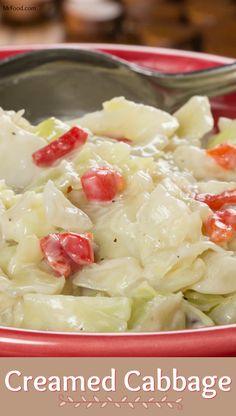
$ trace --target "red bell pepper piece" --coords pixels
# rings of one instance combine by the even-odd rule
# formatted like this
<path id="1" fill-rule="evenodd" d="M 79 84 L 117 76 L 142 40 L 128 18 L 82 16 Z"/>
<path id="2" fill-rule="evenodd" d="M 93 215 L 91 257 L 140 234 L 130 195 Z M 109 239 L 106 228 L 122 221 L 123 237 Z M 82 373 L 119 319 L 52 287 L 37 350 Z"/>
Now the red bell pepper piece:
<path id="1" fill-rule="evenodd" d="M 83 189 L 87 199 L 91 201 L 99 201 L 101 202 L 106 201 L 110 201 L 120 192 L 124 189 L 124 179 L 120 173 L 108 167 L 101 167 L 89 170 L 81 177 L 81 181 Z"/>
<path id="2" fill-rule="evenodd" d="M 94 254 L 92 244 L 92 234 L 90 233 L 83 234 L 69 233 L 53 233 L 41 238 L 40 243 L 41 249 L 44 255 L 45 259 L 53 270 L 60 276 L 68 277 L 77 270 L 81 266 L 94 262 Z"/>
<path id="3" fill-rule="evenodd" d="M 81 146 L 87 141 L 88 133 L 78 127 L 72 127 L 71 129 L 56 140 L 53 141 L 44 147 L 40 149 L 33 153 L 32 157 L 35 164 L 40 167 L 47 167 L 51 166 L 59 159 L 68 154 L 77 148 Z"/>
<path id="4" fill-rule="evenodd" d="M 67 255 L 62 246 L 60 242 L 59 234 L 50 234 L 40 239 L 40 246 L 46 260 L 50 267 L 55 271 L 57 275 L 66 277 L 65 278 L 69 277 L 72 272 L 72 263 L 71 258 Z"/>
<path id="5" fill-rule="evenodd" d="M 94 254 L 93 250 L 91 234 L 89 233 L 85 234 L 67 233 L 61 233 L 60 236 L 60 242 L 63 248 L 66 253 L 76 264 L 80 265 L 84 265 L 89 264 L 94 262 Z"/>
<path id="6" fill-rule="evenodd" d="M 230 170 L 235 169 L 236 165 L 236 146 L 231 145 L 231 144 L 226 143 L 217 146 L 213 148 L 206 151 L 208 155 L 214 159 L 218 165 L 219 165 L 225 169 Z"/>
<path id="7" fill-rule="evenodd" d="M 203 194 L 197 194 L 194 196 L 196 200 L 206 203 L 211 209 L 215 211 L 220 209 L 227 205 L 231 205 L 236 204 L 236 189 L 233 190 L 225 191 L 217 195 L 205 193 Z"/>
<path id="8" fill-rule="evenodd" d="M 207 234 L 212 241 L 216 243 L 220 243 L 229 241 L 233 237 L 236 230 L 236 210 L 232 209 L 227 209 L 218 211 L 208 218 L 205 224 L 205 229 Z"/>

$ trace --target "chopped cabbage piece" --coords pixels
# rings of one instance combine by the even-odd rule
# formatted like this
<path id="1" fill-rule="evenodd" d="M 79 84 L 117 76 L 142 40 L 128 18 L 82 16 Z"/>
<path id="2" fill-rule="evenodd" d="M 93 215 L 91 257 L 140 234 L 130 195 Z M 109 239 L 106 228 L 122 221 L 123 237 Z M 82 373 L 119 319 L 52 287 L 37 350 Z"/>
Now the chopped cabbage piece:
<path id="1" fill-rule="evenodd" d="M 91 204 L 85 208 L 85 212 L 87 213 L 94 223 L 93 232 L 96 242 L 99 248 L 99 257 L 108 259 L 124 257 L 138 257 L 138 244 L 137 233 L 135 223 L 130 220 L 125 207 L 122 201 L 117 200 L 115 203 L 97 203 Z"/>
<path id="2" fill-rule="evenodd" d="M 27 293 L 38 293 L 52 295 L 60 294 L 63 290 L 65 283 L 64 277 L 59 278 L 52 275 L 42 270 L 38 267 L 32 266 L 26 266 L 16 271 L 12 275 L 10 279 L 0 274 L 0 292 L 8 295 L 14 298 L 21 296 Z"/>
<path id="3" fill-rule="evenodd" d="M 57 277 L 42 270 L 36 267 L 32 266 L 28 266 L 21 269 L 14 274 L 11 281 L 12 285 L 9 289 L 9 293 L 16 295 L 22 295 L 26 293 L 36 293 L 52 295 L 56 295 L 61 293 L 63 289 L 65 282 L 64 277 Z"/>
<path id="4" fill-rule="evenodd" d="M 178 127 L 178 122 L 176 118 L 163 111 L 146 105 L 138 104 L 127 100 L 123 97 L 117 97 L 103 104 L 103 110 L 88 114 L 79 119 L 78 123 L 81 127 L 85 127 L 91 130 L 95 134 L 101 136 L 108 136 L 120 138 L 125 138 L 137 142 L 146 142 L 152 140 L 159 135 L 161 135 L 160 142 L 161 148 L 163 145 L 162 135 L 170 137 Z"/>
<path id="5" fill-rule="evenodd" d="M 114 142 L 116 143 L 104 141 L 103 142 L 97 145 L 96 148 L 96 153 L 97 155 L 108 163 L 114 166 L 115 165 L 120 166 L 128 162 L 131 150 L 131 148 L 128 144 L 121 142 Z"/>
<path id="6" fill-rule="evenodd" d="M 190 98 L 188 102 L 183 105 L 174 115 L 179 122 L 180 126 L 176 133 L 179 137 L 186 138 L 190 140 L 202 138 L 205 134 L 212 130 L 214 123 L 213 117 L 211 111 L 209 100 L 207 97 L 195 96 Z"/>
<path id="7" fill-rule="evenodd" d="M 10 279 L 7 279 L 9 278 L 5 276 L 3 271 L 1 269 L 0 272 L 0 293 L 4 292 L 6 293 L 10 287 L 11 287 L 12 283 Z"/>
<path id="8" fill-rule="evenodd" d="M 8 264 L 8 269 L 11 275 L 18 271 L 23 267 L 27 265 L 37 265 L 43 258 L 43 254 L 40 247 L 40 243 L 38 238 L 34 234 L 27 235 L 21 239 L 15 250 L 14 255 L 12 255 L 10 260 Z"/>
<path id="9" fill-rule="evenodd" d="M 121 332 L 126 330 L 131 311 L 131 302 L 128 298 L 88 297 L 78 297 L 58 295 L 53 296 L 36 294 L 26 294 L 23 299 L 23 316 L 22 327 L 40 330 L 58 331 L 95 332 Z"/>
<path id="10" fill-rule="evenodd" d="M 2 246 L 0 249 L 0 267 L 3 272 L 7 275 L 11 274 L 10 273 L 10 264 L 15 255 L 17 247 L 16 245 L 7 245 L 9 244 Z"/>
<path id="11" fill-rule="evenodd" d="M 174 249 L 169 248 L 169 249 L 158 250 L 150 256 L 144 256 L 142 262 L 144 269 L 143 275 L 153 287 L 159 290 L 167 291 L 171 289 L 175 291 L 183 289 L 204 277 L 202 272 L 205 272 L 206 268 L 199 256 L 210 249 L 218 252 L 222 251 L 219 247 L 213 243 L 205 240 L 205 241 L 196 242 L 195 244 L 185 243 Z"/>
<path id="12" fill-rule="evenodd" d="M 224 131 L 230 124 L 233 120 L 229 118 L 225 117 L 219 117 L 218 123 L 218 127 L 220 132 Z"/>
<path id="13" fill-rule="evenodd" d="M 21 324 L 23 316 L 22 315 L 21 301 L 20 298 L 16 298 L 9 295 L 0 291 L 0 325 L 3 326 L 11 327 L 11 326 L 15 327 L 19 327 Z"/>
<path id="14" fill-rule="evenodd" d="M 68 188 L 72 187 L 76 189 L 81 188 L 81 185 L 79 176 L 75 169 L 74 165 L 70 160 L 70 162 L 66 160 L 62 160 L 57 166 L 46 169 L 41 170 L 41 171 L 37 178 L 27 189 L 29 190 L 33 190 L 37 192 L 42 192 L 45 186 L 49 180 L 52 180 L 57 188 L 63 192 L 67 192 Z"/>
<path id="15" fill-rule="evenodd" d="M 187 328 L 196 329 L 209 326 L 214 326 L 214 322 L 207 315 L 187 301 L 186 300 L 183 304 L 183 308 L 186 314 L 186 326 Z"/>
<path id="16" fill-rule="evenodd" d="M 216 179 L 226 181 L 236 181 L 236 170 L 228 170 L 224 169 L 217 164 L 213 158 L 207 155 L 206 151 L 195 146 L 185 145 L 180 146 L 173 152 L 173 157 L 174 161 L 178 167 L 182 170 L 186 170 L 190 171 L 197 180 L 207 180 Z"/>
<path id="17" fill-rule="evenodd" d="M 210 181 L 203 182 L 199 182 L 198 185 L 198 189 L 199 193 L 206 193 L 215 194 L 219 194 L 225 191 L 230 190 L 236 189 L 236 182 L 231 181 L 229 182 L 213 180 L 208 180 Z"/>
<path id="18" fill-rule="evenodd" d="M 133 310 L 130 322 L 129 323 L 129 328 L 133 331 L 143 331 L 147 332 L 154 331 L 167 331 L 181 329 L 185 329 L 185 315 L 182 309 L 182 296 L 179 292 L 178 294 L 162 295 L 158 295 L 152 299 L 142 305 L 136 309 Z"/>
<path id="19" fill-rule="evenodd" d="M 90 289 L 107 292 L 110 296 L 129 296 L 134 287 L 138 285 L 142 279 L 142 270 L 137 260 L 130 257 L 122 258 L 107 260 L 85 267 L 75 275 L 73 283 L 81 287 L 85 287 Z"/>
<path id="20" fill-rule="evenodd" d="M 5 113 L 0 115 L 0 127 L 1 125 L 0 134 L 0 178 L 5 180 L 7 185 L 19 189 L 25 188 L 28 185 L 36 178 L 40 170 L 33 162 L 31 154 L 46 144 L 45 140 L 36 136 L 30 132 L 17 126 L 12 120 L 10 116 Z"/>
<path id="21" fill-rule="evenodd" d="M 70 126 L 54 117 L 50 118 L 45 120 L 38 124 L 34 129 L 34 133 L 38 136 L 45 139 L 48 143 L 58 138 L 70 129 Z"/>
<path id="22" fill-rule="evenodd" d="M 191 212 L 187 205 L 181 200 L 171 196 L 167 190 L 160 183 L 150 195 L 148 201 L 143 204 L 137 214 L 138 226 L 144 237 L 146 234 L 153 247 L 163 248 L 167 246 L 172 247 L 180 245 L 185 239 L 195 239 L 199 238 L 201 230 L 201 222 L 200 217 Z M 196 229 L 193 233 L 193 225 L 196 221 Z M 169 231 L 171 227 L 171 234 Z"/>
<path id="23" fill-rule="evenodd" d="M 236 256 L 232 254 L 232 252 L 208 252 L 201 255 L 206 265 L 206 275 L 198 282 L 191 287 L 194 290 L 201 293 L 210 294 L 217 294 L 222 295 L 231 293 L 236 292 L 236 280 L 235 276 L 236 260 Z"/>
<path id="24" fill-rule="evenodd" d="M 16 194 L 12 189 L 8 188 L 4 180 L 0 180 L 0 199 L 1 205 L 3 209 L 2 210 L 4 213 L 5 209 L 8 209 L 12 207 L 12 206 L 16 204 L 16 203 L 20 198 L 20 194 Z"/>
<path id="25" fill-rule="evenodd" d="M 4 239 L 8 240 L 12 240 L 18 242 L 25 236 L 30 234 L 34 234 L 39 237 L 40 237 L 54 231 L 55 228 L 47 219 L 44 206 L 42 194 L 37 194 L 33 191 L 28 191 L 23 194 L 17 203 L 11 208 L 6 211 L 0 218 L 0 223 L 2 227 L 2 234 Z"/>
<path id="26" fill-rule="evenodd" d="M 72 204 L 54 184 L 52 181 L 48 181 L 48 182 L 44 189 L 43 197 L 43 201 L 45 209 L 47 221 L 54 226 L 60 228 L 71 231 L 78 232 L 82 232 L 88 230 L 92 227 L 92 223 L 87 214 L 77 207 Z"/>
<path id="27" fill-rule="evenodd" d="M 211 137 L 208 142 L 208 148 L 211 148 L 223 143 L 230 143 L 234 145 L 236 145 L 236 120 L 231 120 L 231 122 L 227 123 L 226 127 L 219 133 Z"/>
<path id="28" fill-rule="evenodd" d="M 209 315 L 211 319 L 216 323 L 214 324 L 221 325 L 236 324 L 236 295 L 234 295 L 228 297 L 211 311 Z"/>
<path id="29" fill-rule="evenodd" d="M 163 278 L 158 281 L 158 276 L 155 285 L 156 290 L 163 292 L 175 292 L 179 290 L 182 290 L 191 285 L 199 281 L 204 277 L 205 273 L 206 267 L 203 261 L 199 258 L 192 262 L 188 262 L 181 264 L 168 273 Z"/>
<path id="30" fill-rule="evenodd" d="M 184 294 L 184 296 L 188 301 L 199 309 L 204 312 L 208 312 L 214 307 L 218 305 L 223 301 L 224 301 L 224 297 L 220 295 L 209 294 L 199 293 L 195 291 L 191 290 L 187 290 Z"/>

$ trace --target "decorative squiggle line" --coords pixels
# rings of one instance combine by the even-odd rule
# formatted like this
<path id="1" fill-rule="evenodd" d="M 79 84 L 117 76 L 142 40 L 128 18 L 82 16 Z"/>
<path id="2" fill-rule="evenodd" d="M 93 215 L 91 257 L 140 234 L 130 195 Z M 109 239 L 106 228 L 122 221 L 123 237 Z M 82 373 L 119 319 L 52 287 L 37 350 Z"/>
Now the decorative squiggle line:
<path id="1" fill-rule="evenodd" d="M 183 410 L 183 403 L 182 405 L 183 397 L 178 398 L 174 401 L 169 399 L 165 396 L 158 400 L 154 397 L 152 397 L 147 400 L 142 400 L 140 396 L 139 396 L 132 400 L 129 400 L 127 396 L 122 397 L 120 400 L 114 400 L 112 397 L 108 396 L 104 399 L 100 399 L 95 395 L 91 401 L 91 399 L 87 400 L 85 396 L 81 396 L 81 400 L 74 400 L 71 396 L 67 396 L 59 395 L 59 407 L 64 407 L 62 406 L 70 405 L 77 408 L 83 405 L 88 409 L 95 405 L 100 405 L 101 409 L 109 405 L 113 405 L 117 408 L 121 408 L 124 405 L 128 406 L 133 409 L 135 409 L 135 406 L 140 405 L 147 409 L 152 405 L 156 406 L 161 409 L 164 405 L 172 409 L 176 408 L 179 410 Z"/>

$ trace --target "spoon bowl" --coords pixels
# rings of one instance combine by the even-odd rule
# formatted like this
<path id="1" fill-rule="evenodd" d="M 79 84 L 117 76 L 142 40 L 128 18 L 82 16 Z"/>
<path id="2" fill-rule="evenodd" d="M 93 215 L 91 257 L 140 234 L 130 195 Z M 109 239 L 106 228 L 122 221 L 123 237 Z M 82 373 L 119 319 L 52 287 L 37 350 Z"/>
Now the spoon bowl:
<path id="1" fill-rule="evenodd" d="M 215 96 L 236 90 L 236 63 L 228 64 L 204 70 L 196 71 L 190 73 L 166 74 L 146 69 L 104 53 L 82 49 L 55 48 L 51 49 L 38 50 L 8 58 L 0 62 L 0 106 L 7 110 L 14 110 L 25 109 L 25 115 L 32 123 L 36 123 L 50 116 L 62 119 L 72 119 L 86 113 L 99 109 L 103 102 L 117 96 L 124 96 L 128 99 L 145 104 L 161 108 L 170 112 L 174 111 L 190 97 L 197 94 L 205 94 L 209 96 Z"/>
<path id="2" fill-rule="evenodd" d="M 24 108 L 26 118 L 34 123 L 51 116 L 63 119 L 72 119 L 86 113 L 99 109 L 104 101 L 122 95 L 131 100 L 152 105 L 159 105 L 159 98 L 148 79 L 141 79 L 140 75 L 133 71 L 121 61 L 103 53 L 84 50 L 62 49 L 54 49 L 27 53 L 2 61 L 0 65 L 0 106 L 7 110 L 18 110 Z"/>

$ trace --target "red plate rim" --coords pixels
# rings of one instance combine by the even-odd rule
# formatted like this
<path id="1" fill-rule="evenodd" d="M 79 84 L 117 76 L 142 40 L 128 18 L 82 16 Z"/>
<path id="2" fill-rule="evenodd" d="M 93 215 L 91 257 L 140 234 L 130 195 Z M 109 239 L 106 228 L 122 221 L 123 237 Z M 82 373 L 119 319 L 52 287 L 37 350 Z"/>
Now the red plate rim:
<path id="1" fill-rule="evenodd" d="M 10 45 L 6 45 L 0 46 L 0 51 L 21 52 L 22 50 L 27 51 L 38 49 L 63 48 L 74 48 L 93 49 L 97 49 L 111 51 L 113 50 L 116 51 L 135 52 L 160 54 L 170 56 L 176 56 L 194 58 L 198 58 L 202 60 L 207 60 L 215 62 L 227 63 L 231 63 L 235 61 L 235 59 L 217 55 L 200 52 L 188 51 L 181 50 L 177 49 L 173 49 L 154 47 L 143 46 L 135 45 L 111 44 L 101 43 L 58 43 L 56 44 L 28 44 Z"/>

